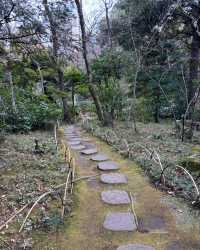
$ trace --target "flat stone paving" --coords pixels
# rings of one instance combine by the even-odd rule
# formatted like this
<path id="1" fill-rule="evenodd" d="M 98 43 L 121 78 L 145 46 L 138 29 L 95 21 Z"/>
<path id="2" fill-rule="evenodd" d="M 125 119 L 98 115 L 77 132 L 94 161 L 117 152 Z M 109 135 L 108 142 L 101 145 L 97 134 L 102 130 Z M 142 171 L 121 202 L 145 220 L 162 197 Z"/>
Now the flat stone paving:
<path id="1" fill-rule="evenodd" d="M 82 150 L 81 153 L 86 155 L 90 155 L 94 154 L 98 152 L 96 148 L 92 148 L 90 149 Z"/>
<path id="2" fill-rule="evenodd" d="M 79 135 L 67 135 L 65 136 L 69 139 L 76 139 L 80 137 Z"/>
<path id="3" fill-rule="evenodd" d="M 155 250 L 153 247 L 145 245 L 137 244 L 128 244 L 130 245 L 122 246 L 118 247 L 117 250 Z"/>
<path id="4" fill-rule="evenodd" d="M 82 142 L 78 141 L 69 141 L 68 144 L 71 146 L 78 145 Z"/>
<path id="5" fill-rule="evenodd" d="M 68 139 L 71 141 L 80 141 L 83 140 L 79 137 L 69 137 Z"/>
<path id="6" fill-rule="evenodd" d="M 109 159 L 107 155 L 102 154 L 98 154 L 93 156 L 92 155 L 91 160 L 96 161 L 105 161 Z"/>
<path id="7" fill-rule="evenodd" d="M 127 177 L 123 174 L 115 173 L 111 173 L 109 174 L 102 174 L 100 177 L 101 182 L 108 184 L 127 184 Z"/>
<path id="8" fill-rule="evenodd" d="M 70 147 L 72 148 L 70 149 L 77 150 L 82 150 L 86 148 L 84 145 L 75 145 Z"/>
<path id="9" fill-rule="evenodd" d="M 107 191 L 104 191 L 101 193 L 101 197 L 102 201 L 108 204 L 115 205 L 130 204 L 130 200 L 129 196 L 127 192 L 122 190 L 111 190 Z"/>
<path id="10" fill-rule="evenodd" d="M 111 161 L 108 161 L 104 162 L 98 163 L 97 168 L 98 166 L 98 169 L 103 171 L 118 170 L 119 168 L 119 167 L 117 163 Z"/>
<path id="11" fill-rule="evenodd" d="M 113 231 L 134 231 L 137 229 L 134 218 L 133 214 L 128 212 L 129 213 L 120 212 L 116 212 L 118 213 L 109 213 L 106 217 L 103 225 L 105 229 Z"/>

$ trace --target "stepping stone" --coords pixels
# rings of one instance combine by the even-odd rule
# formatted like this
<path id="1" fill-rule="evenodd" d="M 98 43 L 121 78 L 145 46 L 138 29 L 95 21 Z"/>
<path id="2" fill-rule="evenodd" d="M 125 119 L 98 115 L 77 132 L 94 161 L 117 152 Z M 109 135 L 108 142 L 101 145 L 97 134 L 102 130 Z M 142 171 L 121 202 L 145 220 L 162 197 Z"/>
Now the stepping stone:
<path id="1" fill-rule="evenodd" d="M 98 154 L 96 155 L 91 157 L 91 160 L 96 161 L 104 161 L 108 160 L 108 156 L 107 156 L 103 154 Z"/>
<path id="2" fill-rule="evenodd" d="M 72 135 L 73 134 L 69 135 L 64 135 L 68 138 L 77 138 L 79 136 L 74 134 Z"/>
<path id="3" fill-rule="evenodd" d="M 129 212 L 125 213 L 121 212 L 122 213 L 119 212 L 115 213 L 110 213 L 107 215 L 103 225 L 105 229 L 107 229 L 113 231 L 134 231 L 137 229 L 134 218 L 133 214 Z"/>
<path id="4" fill-rule="evenodd" d="M 109 191 L 105 191 L 101 193 L 101 198 L 103 202 L 113 205 L 117 205 L 130 204 L 131 201 L 130 200 L 129 196 L 127 192 L 122 190 L 111 190 Z"/>
<path id="5" fill-rule="evenodd" d="M 75 145 L 70 147 L 72 148 L 70 149 L 77 150 L 82 150 L 86 148 L 84 145 Z"/>
<path id="6" fill-rule="evenodd" d="M 72 142 L 77 141 L 81 141 L 81 138 L 77 137 L 71 138 L 70 136 L 69 141 L 74 141 Z"/>
<path id="7" fill-rule="evenodd" d="M 97 166 L 99 170 L 106 171 L 114 170 L 118 170 L 119 169 L 119 165 L 118 167 L 117 163 L 111 161 L 107 161 L 105 162 L 99 163 Z"/>
<path id="8" fill-rule="evenodd" d="M 96 148 L 92 148 L 90 149 L 82 150 L 81 153 L 86 155 L 90 155 L 95 154 L 98 152 Z"/>
<path id="9" fill-rule="evenodd" d="M 117 250 L 155 250 L 153 247 L 145 245 L 137 244 L 128 244 L 130 245 L 122 246 L 118 247 Z"/>
<path id="10" fill-rule="evenodd" d="M 69 138 L 76 138 L 80 136 L 76 134 L 71 134 L 69 135 L 65 135 Z"/>
<path id="11" fill-rule="evenodd" d="M 106 184 L 127 184 L 127 177 L 123 174 L 116 173 L 113 173 L 109 174 L 102 174 L 100 178 L 101 182 L 105 183 Z"/>
<path id="12" fill-rule="evenodd" d="M 69 141 L 68 144 L 71 146 L 78 145 L 82 142 L 78 141 Z"/>

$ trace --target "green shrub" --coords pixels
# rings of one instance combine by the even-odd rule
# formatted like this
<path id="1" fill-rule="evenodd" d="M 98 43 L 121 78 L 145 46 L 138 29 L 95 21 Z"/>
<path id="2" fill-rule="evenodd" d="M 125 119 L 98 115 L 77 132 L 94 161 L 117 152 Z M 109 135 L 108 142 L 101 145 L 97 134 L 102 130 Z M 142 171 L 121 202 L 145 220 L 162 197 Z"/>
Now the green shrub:
<path id="1" fill-rule="evenodd" d="M 152 100 L 149 98 L 148 98 L 141 97 L 136 100 L 136 116 L 137 120 L 144 123 L 148 122 L 152 122 L 153 120 L 153 109 Z"/>
<path id="2" fill-rule="evenodd" d="M 23 131 L 27 131 L 31 130 L 44 128 L 46 123 L 47 122 L 58 119 L 61 115 L 62 111 L 56 103 L 50 102 L 48 98 L 44 95 L 45 96 L 36 96 L 31 92 L 20 89 L 16 89 L 16 99 L 17 111 L 15 112 L 12 108 L 11 101 L 11 97 L 9 91 L 4 89 L 0 89 L 0 95 L 3 96 L 3 100 L 4 104 L 1 111 L 5 113 L 4 121 L 6 126 L 6 130 L 14 132 Z"/>

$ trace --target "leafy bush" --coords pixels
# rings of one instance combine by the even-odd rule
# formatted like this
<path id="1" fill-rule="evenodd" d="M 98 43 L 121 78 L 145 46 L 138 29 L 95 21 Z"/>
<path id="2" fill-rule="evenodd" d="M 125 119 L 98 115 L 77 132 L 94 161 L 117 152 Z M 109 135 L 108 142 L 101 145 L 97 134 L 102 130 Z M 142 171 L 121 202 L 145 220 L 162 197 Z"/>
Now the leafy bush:
<path id="1" fill-rule="evenodd" d="M 105 113 L 109 114 L 111 119 L 117 118 L 121 118 L 123 107 L 124 109 L 125 103 L 125 99 L 119 84 L 118 81 L 115 80 L 111 78 L 108 81 L 99 85 L 99 93 L 101 102 L 103 105 L 103 109 Z"/>
<path id="2" fill-rule="evenodd" d="M 9 91 L 4 89 L 0 89 L 0 95 L 3 96 L 3 100 L 4 104 L 1 108 L 2 109 L 0 112 L 5 112 L 5 118 L 6 130 L 14 132 L 21 131 L 26 131 L 43 128 L 47 122 L 58 119 L 61 115 L 62 112 L 58 105 L 54 103 L 49 101 L 49 99 L 45 96 L 39 96 L 33 95 L 30 91 L 26 91 L 21 89 L 16 89 L 16 99 L 17 111 L 15 112 L 12 108 L 11 101 L 11 97 Z"/>

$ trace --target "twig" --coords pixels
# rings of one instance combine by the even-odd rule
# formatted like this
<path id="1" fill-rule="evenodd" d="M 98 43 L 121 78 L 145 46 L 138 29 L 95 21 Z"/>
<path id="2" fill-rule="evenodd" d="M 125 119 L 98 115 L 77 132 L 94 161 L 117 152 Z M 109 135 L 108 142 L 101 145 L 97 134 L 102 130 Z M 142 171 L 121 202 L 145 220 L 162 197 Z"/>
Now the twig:
<path id="1" fill-rule="evenodd" d="M 134 203 L 132 194 L 130 191 L 129 196 L 130 194 L 131 204 L 131 209 L 133 213 L 136 226 L 138 229 L 138 225 L 139 226 L 137 217 L 134 207 Z"/>
<path id="2" fill-rule="evenodd" d="M 73 181 L 74 183 L 82 180 L 93 178 L 101 175 L 99 174 L 95 175 L 89 176 L 85 176 L 78 178 Z"/>
<path id="3" fill-rule="evenodd" d="M 158 162 L 162 172 L 163 172 L 163 168 L 164 169 L 161 162 L 159 154 L 154 150 L 155 153 L 158 160 Z M 165 178 L 164 174 L 162 175 L 164 183 L 163 183 L 165 186 Z"/>
<path id="4" fill-rule="evenodd" d="M 10 223 L 14 218 L 28 207 L 31 203 L 29 203 L 25 205 L 20 209 L 13 215 L 4 223 L 0 226 L 0 231 Z"/>
<path id="5" fill-rule="evenodd" d="M 197 194 L 197 199 L 200 195 L 200 192 L 196 183 L 194 180 L 194 179 L 190 173 L 183 167 L 178 165 L 175 166 L 179 168 L 180 168 L 186 173 L 187 173 L 190 178 L 191 179 L 194 186 L 196 190 Z"/>
<path id="6" fill-rule="evenodd" d="M 55 123 L 54 128 L 54 136 L 56 147 L 56 151 L 58 151 L 58 147 L 57 134 L 57 126 Z"/>
<path id="7" fill-rule="evenodd" d="M 66 184 L 61 184 L 53 188 L 53 190 L 47 192 L 38 197 L 38 198 L 34 203 L 28 212 L 19 230 L 19 233 L 22 231 L 27 220 L 35 207 L 39 202 L 41 200 L 45 197 L 49 195 L 50 195 L 50 194 L 55 192 L 55 189 L 58 189 L 64 186 Z"/>

